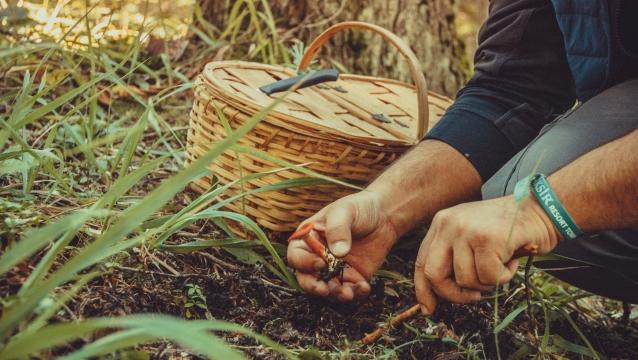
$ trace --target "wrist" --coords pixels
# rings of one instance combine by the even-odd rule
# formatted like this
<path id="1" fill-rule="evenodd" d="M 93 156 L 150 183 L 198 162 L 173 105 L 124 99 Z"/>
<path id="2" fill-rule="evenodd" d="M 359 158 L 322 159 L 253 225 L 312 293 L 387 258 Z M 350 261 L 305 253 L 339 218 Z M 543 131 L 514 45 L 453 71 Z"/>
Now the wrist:
<path id="1" fill-rule="evenodd" d="M 529 188 L 533 196 L 544 212 L 562 236 L 563 238 L 574 239 L 582 235 L 582 231 L 576 223 L 571 215 L 560 200 L 543 174 L 536 174 L 521 182 L 525 183 L 529 182 Z"/>
<path id="2" fill-rule="evenodd" d="M 541 173 L 536 173 L 519 180 L 515 187 L 513 196 L 516 202 L 520 203 L 524 200 L 531 198 L 538 206 L 544 214 L 543 218 L 548 219 L 552 223 L 553 227 L 559 234 L 558 238 L 574 239 L 582 235 L 583 233 L 550 185 L 545 176 Z"/>
<path id="3" fill-rule="evenodd" d="M 559 241 L 563 239 L 562 233 L 558 230 L 545 211 L 532 194 L 526 197 L 520 202 L 520 211 L 524 218 L 530 218 L 541 226 L 546 230 L 548 246 L 551 248 L 555 247 Z"/>
<path id="4" fill-rule="evenodd" d="M 481 178 L 476 170 L 466 157 L 451 146 L 443 142 L 435 140 L 425 140 L 417 145 L 383 173 L 367 187 L 367 191 L 371 191 L 376 193 L 382 208 L 399 237 L 406 233 L 419 224 L 428 224 L 438 211 L 468 201 L 480 199 Z"/>
<path id="5" fill-rule="evenodd" d="M 363 193 L 372 198 L 372 202 L 378 214 L 378 219 L 385 226 L 387 226 L 391 234 L 393 234 L 391 241 L 394 244 L 408 229 L 404 230 L 404 226 L 398 221 L 400 209 L 396 208 L 396 201 L 402 201 L 396 198 L 402 195 L 398 194 L 394 194 L 390 191 L 385 190 L 383 187 L 373 187 L 372 183 L 368 188 L 364 189 Z M 394 197 L 395 202 L 391 201 Z"/>

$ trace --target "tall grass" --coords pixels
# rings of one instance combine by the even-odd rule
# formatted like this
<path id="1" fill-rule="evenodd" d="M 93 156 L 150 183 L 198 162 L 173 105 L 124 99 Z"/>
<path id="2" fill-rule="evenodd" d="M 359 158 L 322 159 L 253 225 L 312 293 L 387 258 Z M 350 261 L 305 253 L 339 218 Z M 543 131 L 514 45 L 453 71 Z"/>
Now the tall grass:
<path id="1" fill-rule="evenodd" d="M 92 334 L 108 334 L 64 356 L 71 358 L 82 358 L 107 354 L 153 340 L 168 339 L 196 353 L 212 358 L 242 358 L 241 353 L 226 344 L 214 333 L 231 332 L 247 335 L 289 358 L 295 357 L 290 351 L 268 339 L 240 326 L 217 320 L 189 321 L 161 315 L 131 315 L 115 318 L 99 318 L 56 324 L 50 322 L 54 315 L 90 281 L 103 273 L 97 265 L 119 253 L 141 245 L 162 250 L 164 240 L 186 225 L 201 219 L 223 220 L 230 219 L 241 223 L 256 235 L 258 241 L 238 240 L 253 246 L 257 244 L 266 249 L 270 259 L 261 258 L 269 270 L 293 287 L 297 286 L 294 278 L 265 234 L 255 222 L 243 215 L 220 210 L 224 204 L 213 200 L 229 186 L 214 188 L 174 214 L 162 215 L 164 206 L 191 181 L 208 174 L 207 165 L 249 131 L 276 105 L 276 101 L 212 147 L 210 151 L 187 167 L 182 168 L 183 142 L 174 125 L 168 123 L 158 108 L 179 97 L 184 98 L 191 85 L 189 78 L 164 60 L 163 68 L 151 67 L 149 61 L 140 57 L 143 52 L 141 39 L 137 38 L 124 52 L 114 53 L 105 48 L 91 46 L 69 50 L 62 39 L 49 39 L 45 38 L 44 43 L 18 42 L 0 50 L 0 70 L 6 75 L 3 85 L 3 113 L 0 117 L 0 173 L 7 188 L 2 193 L 13 203 L 36 197 L 43 200 L 42 209 L 50 209 L 51 199 L 73 199 L 76 205 L 65 209 L 60 216 L 41 216 L 47 223 L 19 229 L 17 240 L 7 239 L 0 257 L 0 276 L 6 276 L 19 264 L 38 258 L 33 269 L 15 292 L 3 294 L 0 321 L 0 358 L 18 358 L 36 355 Z M 128 194 L 150 174 L 161 169 L 173 173 L 146 195 L 132 198 Z M 152 95 L 140 95 L 137 90 L 148 78 L 157 83 L 172 77 L 181 80 Z M 258 192 L 312 184 L 325 181 L 308 178 L 254 190 Z M 129 100 L 124 103 L 97 104 L 102 96 L 112 97 L 123 92 Z M 90 240 L 77 243 L 80 232 Z M 188 102 L 176 111 L 188 112 Z M 86 13 L 72 28 L 87 20 Z M 13 184 L 22 184 L 18 193 Z M 74 252 L 67 251 L 72 241 Z M 278 48 L 267 45 L 263 50 Z"/>
<path id="2" fill-rule="evenodd" d="M 228 14 L 219 18 L 224 18 L 225 25 L 220 29 L 218 24 L 209 24 L 201 8 L 195 8 L 195 20 L 201 26 L 198 35 L 203 34 L 203 38 L 215 38 L 229 48 L 232 53 L 248 60 L 273 64 L 290 64 L 291 60 L 288 48 L 284 43 L 276 26 L 276 22 L 267 0 L 237 0 L 232 2 Z M 225 5 L 212 1 L 213 6 L 203 10 L 210 12 L 217 11 Z"/>
<path id="3" fill-rule="evenodd" d="M 0 352 L 1 358 L 14 358 L 36 353 L 46 348 L 62 344 L 105 328 L 122 328 L 124 332 L 108 335 L 99 343 L 70 354 L 69 357 L 82 357 L 88 354 L 99 354 L 159 338 L 168 338 L 183 346 L 210 357 L 227 358 L 240 358 L 239 354 L 206 330 L 241 331 L 285 354 L 291 356 L 287 351 L 264 338 L 250 332 L 220 321 L 209 321 L 198 323 L 186 323 L 182 320 L 157 316 L 134 316 L 115 319 L 95 319 L 72 324 L 48 325 L 44 319 L 31 316 L 35 309 L 57 288 L 67 283 L 84 284 L 94 273 L 82 274 L 83 271 L 120 252 L 148 241 L 162 232 L 168 222 L 139 232 L 140 225 L 159 210 L 190 182 L 207 174 L 207 165 L 244 135 L 266 115 L 275 104 L 265 109 L 224 140 L 212 147 L 208 153 L 190 165 L 164 181 L 152 192 L 121 212 L 117 212 L 110 207 L 131 189 L 141 178 L 156 168 L 161 158 L 147 163 L 117 179 L 105 194 L 89 207 L 72 213 L 55 222 L 26 233 L 17 243 L 5 250 L 0 259 L 0 275 L 5 274 L 15 265 L 25 260 L 46 245 L 50 245 L 48 250 L 14 296 L 4 299 L 3 310 L 0 320 L 0 340 L 5 341 L 5 346 Z M 15 103 L 10 117 L 11 121 L 5 131 L 18 142 L 23 151 L 35 152 L 17 132 L 27 124 L 38 121 L 45 115 L 59 107 L 60 101 L 54 100 L 31 112 L 39 115 L 29 117 L 27 122 L 20 114 L 33 103 L 32 97 L 42 95 L 42 90 L 30 96 L 26 87 L 21 90 Z M 55 270 L 51 270 L 52 261 L 62 254 L 69 243 L 89 220 L 100 220 L 113 216 L 113 223 L 88 244 L 80 248 Z M 238 214 L 210 211 L 204 215 L 210 218 L 229 217 L 245 223 L 257 232 L 264 246 L 270 245 L 262 231 L 250 220 Z M 271 252 L 279 268 L 279 275 L 291 283 L 295 281 L 275 251 Z M 130 161 L 136 146 L 125 147 L 123 157 Z M 60 295 L 59 299 L 67 299 L 80 288 L 74 287 Z M 80 94 L 72 91 L 62 96 L 67 101 Z M 62 305 L 59 301 L 50 306 L 55 310 Z M 139 142 L 139 135 L 129 140 L 134 144 Z M 27 329 L 15 333 L 19 326 Z M 102 80 L 108 77 L 101 75 L 96 78 Z M 48 310 L 49 315 L 56 311 Z M 92 80 L 91 85 L 98 84 Z"/>

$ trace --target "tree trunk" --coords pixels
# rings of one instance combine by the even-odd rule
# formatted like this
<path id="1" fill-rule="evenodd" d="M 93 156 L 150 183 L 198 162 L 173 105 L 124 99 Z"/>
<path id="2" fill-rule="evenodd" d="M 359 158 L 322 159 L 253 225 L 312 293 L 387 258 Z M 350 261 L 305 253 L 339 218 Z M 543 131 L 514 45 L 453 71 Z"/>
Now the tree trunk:
<path id="1" fill-rule="evenodd" d="M 279 28 L 287 39 L 297 38 L 307 44 L 324 29 L 337 22 L 357 20 L 373 23 L 389 29 L 408 43 L 421 61 L 430 89 L 448 95 L 454 95 L 467 78 L 469 67 L 462 42 L 458 38 L 454 24 L 454 0 L 326 0 L 322 1 L 300 0 L 267 0 Z M 358 30 L 354 30 L 336 36 L 327 44 L 320 54 L 323 59 L 328 58 L 344 67 L 353 73 L 387 77 L 409 81 L 409 68 L 397 51 L 375 34 Z M 204 7 L 207 19 L 217 27 L 224 28 L 224 22 L 235 0 L 213 0 Z"/>

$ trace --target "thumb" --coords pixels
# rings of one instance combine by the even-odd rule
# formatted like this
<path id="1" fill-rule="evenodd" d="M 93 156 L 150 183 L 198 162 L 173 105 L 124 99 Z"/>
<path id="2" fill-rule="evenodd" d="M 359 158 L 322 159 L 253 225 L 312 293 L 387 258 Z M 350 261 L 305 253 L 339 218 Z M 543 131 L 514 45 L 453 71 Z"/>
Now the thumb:
<path id="1" fill-rule="evenodd" d="M 429 248 L 432 240 L 433 229 L 431 228 L 426 235 L 419 248 L 415 264 L 414 282 L 417 301 L 421 306 L 422 313 L 427 316 L 432 315 L 437 305 L 437 297 L 432 285 L 425 272 L 426 256 L 429 252 Z"/>
<path id="2" fill-rule="evenodd" d="M 325 231 L 327 244 L 331 252 L 338 257 L 343 257 L 347 255 L 351 249 L 352 235 L 351 229 L 355 216 L 355 211 L 354 207 L 347 203 L 332 207 L 326 212 L 325 219 Z"/>

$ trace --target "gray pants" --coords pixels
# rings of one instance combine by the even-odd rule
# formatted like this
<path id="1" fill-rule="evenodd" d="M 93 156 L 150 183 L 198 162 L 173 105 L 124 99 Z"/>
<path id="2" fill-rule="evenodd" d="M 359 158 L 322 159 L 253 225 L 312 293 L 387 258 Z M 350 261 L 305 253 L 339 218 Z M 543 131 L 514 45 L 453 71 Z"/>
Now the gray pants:
<path id="1" fill-rule="evenodd" d="M 586 153 L 592 150 L 638 129 L 638 78 L 620 84 L 608 89 L 545 126 L 534 140 L 501 168 L 482 188 L 483 198 L 487 199 L 511 194 L 517 181 L 530 174 L 538 163 L 538 172 L 549 175 Z M 534 265 L 546 271 L 555 277 L 596 294 L 638 304 L 638 228 L 627 229 L 604 231 L 585 235 L 573 240 L 562 240 L 554 250 L 557 260 L 537 261 Z"/>

